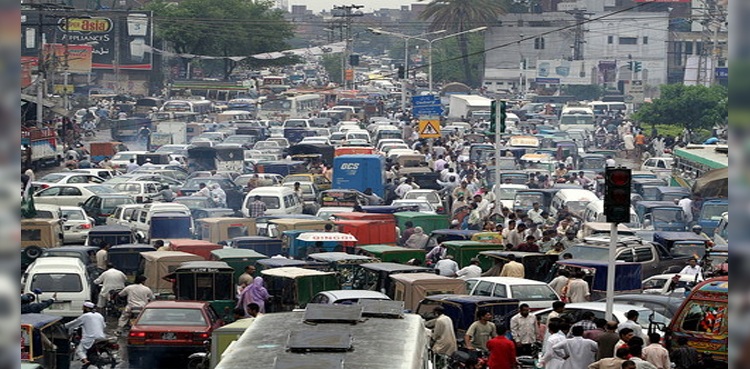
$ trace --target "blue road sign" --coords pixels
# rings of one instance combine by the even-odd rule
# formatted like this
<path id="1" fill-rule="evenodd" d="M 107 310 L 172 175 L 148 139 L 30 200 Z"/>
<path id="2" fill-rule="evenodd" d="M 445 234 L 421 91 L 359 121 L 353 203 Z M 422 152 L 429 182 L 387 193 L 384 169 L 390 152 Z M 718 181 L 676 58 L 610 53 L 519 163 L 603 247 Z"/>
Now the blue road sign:
<path id="1" fill-rule="evenodd" d="M 412 96 L 412 107 L 423 106 L 428 106 L 439 105 L 441 104 L 439 96 L 427 95 L 422 95 L 418 96 Z"/>
<path id="2" fill-rule="evenodd" d="M 439 106 L 417 106 L 412 108 L 412 114 L 416 116 L 438 116 L 443 114 L 443 107 Z"/>

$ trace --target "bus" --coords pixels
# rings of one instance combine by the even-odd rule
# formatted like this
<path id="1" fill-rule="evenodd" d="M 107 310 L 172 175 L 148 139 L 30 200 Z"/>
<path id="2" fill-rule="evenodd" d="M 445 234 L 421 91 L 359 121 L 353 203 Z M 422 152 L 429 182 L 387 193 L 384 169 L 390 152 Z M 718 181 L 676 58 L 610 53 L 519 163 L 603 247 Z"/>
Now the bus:
<path id="1" fill-rule="evenodd" d="M 285 96 L 274 99 L 266 99 L 259 103 L 257 118 L 262 120 L 269 119 L 308 118 L 309 114 L 316 112 L 322 109 L 322 102 L 320 94 L 304 94 L 293 96 Z"/>
<path id="2" fill-rule="evenodd" d="M 257 105 L 256 101 L 252 99 L 242 98 L 233 99 L 227 102 L 227 110 L 237 110 L 246 111 L 255 114 L 257 109 Z"/>
<path id="3" fill-rule="evenodd" d="M 601 117 L 606 116 L 610 113 L 615 113 L 620 112 L 626 116 L 628 115 L 628 109 L 627 105 L 623 102 L 612 102 L 598 101 L 594 101 L 589 103 L 588 102 L 588 106 L 593 112 L 596 117 Z"/>
<path id="4" fill-rule="evenodd" d="M 164 103 L 159 111 L 163 112 L 186 113 L 201 114 L 208 114 L 212 112 L 213 108 L 213 103 L 208 100 L 171 100 Z"/>
<path id="5" fill-rule="evenodd" d="M 595 128 L 595 116 L 593 110 L 588 107 L 564 107 L 561 113 L 559 123 L 559 129 L 562 131 L 566 131 L 569 129 L 585 129 L 591 132 L 593 132 Z"/>
<path id="6" fill-rule="evenodd" d="M 696 179 L 701 177 L 708 172 L 717 169 L 728 168 L 728 146 L 720 145 L 690 145 L 683 148 L 678 148 L 674 150 L 673 155 L 674 161 L 672 167 L 671 185 L 692 189 Z"/>
<path id="7" fill-rule="evenodd" d="M 260 85 L 260 89 L 266 89 L 270 90 L 275 94 L 279 94 L 285 92 L 291 88 L 289 79 L 285 76 L 264 76 Z"/>

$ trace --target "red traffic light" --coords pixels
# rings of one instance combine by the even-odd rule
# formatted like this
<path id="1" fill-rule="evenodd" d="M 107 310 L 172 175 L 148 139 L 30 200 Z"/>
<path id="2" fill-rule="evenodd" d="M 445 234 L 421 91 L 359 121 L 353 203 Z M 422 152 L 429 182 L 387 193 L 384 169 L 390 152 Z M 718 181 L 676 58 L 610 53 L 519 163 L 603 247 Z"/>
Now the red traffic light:
<path id="1" fill-rule="evenodd" d="M 629 186 L 631 178 L 630 170 L 626 169 L 613 169 L 609 171 L 608 181 L 610 185 L 617 186 Z"/>

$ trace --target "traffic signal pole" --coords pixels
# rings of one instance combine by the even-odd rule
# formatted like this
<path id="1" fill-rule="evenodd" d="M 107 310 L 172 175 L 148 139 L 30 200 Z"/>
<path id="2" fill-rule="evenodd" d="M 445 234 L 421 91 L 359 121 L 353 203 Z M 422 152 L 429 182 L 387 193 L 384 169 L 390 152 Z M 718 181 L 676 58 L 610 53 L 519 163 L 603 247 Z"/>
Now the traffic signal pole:
<path id="1" fill-rule="evenodd" d="M 491 104 L 492 109 L 491 112 L 491 116 L 493 119 L 490 126 L 494 126 L 495 146 L 495 166 L 494 185 L 495 209 L 495 213 L 502 214 L 502 207 L 500 189 L 501 174 L 500 171 L 500 160 L 501 152 L 500 154 L 501 131 L 500 127 L 502 118 L 499 111 L 503 102 L 499 101 L 493 100 Z"/>
<path id="2" fill-rule="evenodd" d="M 605 170 L 605 189 L 604 201 L 605 215 L 610 225 L 610 236 L 606 292 L 606 296 L 605 319 L 612 321 L 616 275 L 616 264 L 618 237 L 618 223 L 629 223 L 630 217 L 631 200 L 630 202 L 632 175 L 631 170 L 623 167 L 616 168 L 608 166 Z"/>
<path id="3" fill-rule="evenodd" d="M 616 253 L 618 238 L 617 228 L 619 223 L 611 222 L 609 251 L 607 277 L 606 298 L 605 319 L 611 322 L 613 315 L 614 296 L 615 288 L 615 281 L 616 275 L 615 271 L 616 265 Z"/>

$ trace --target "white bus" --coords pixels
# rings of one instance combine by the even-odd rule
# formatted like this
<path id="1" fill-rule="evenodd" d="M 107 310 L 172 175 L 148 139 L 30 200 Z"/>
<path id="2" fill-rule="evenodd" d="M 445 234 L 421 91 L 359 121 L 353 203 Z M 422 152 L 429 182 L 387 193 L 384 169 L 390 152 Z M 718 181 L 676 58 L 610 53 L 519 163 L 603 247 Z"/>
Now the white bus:
<path id="1" fill-rule="evenodd" d="M 628 109 L 627 105 L 623 102 L 610 102 L 599 101 L 595 101 L 588 103 L 588 108 L 591 108 L 595 116 L 607 116 L 610 112 L 613 113 L 621 112 L 623 114 L 627 116 L 628 114 Z"/>
<path id="2" fill-rule="evenodd" d="M 585 129 L 592 133 L 595 128 L 595 116 L 593 110 L 587 107 L 564 107 L 561 113 L 559 123 L 559 128 L 561 131 L 565 131 L 569 129 Z"/>
<path id="3" fill-rule="evenodd" d="M 213 109 L 213 103 L 209 100 L 169 100 L 163 104 L 160 110 L 162 112 L 184 113 L 205 114 L 211 113 Z"/>
<path id="4" fill-rule="evenodd" d="M 310 114 L 322 110 L 322 97 L 318 94 L 305 94 L 303 95 L 280 97 L 273 99 L 265 99 L 259 103 L 257 118 L 262 120 L 267 119 L 308 118 Z"/>

